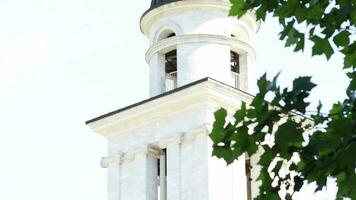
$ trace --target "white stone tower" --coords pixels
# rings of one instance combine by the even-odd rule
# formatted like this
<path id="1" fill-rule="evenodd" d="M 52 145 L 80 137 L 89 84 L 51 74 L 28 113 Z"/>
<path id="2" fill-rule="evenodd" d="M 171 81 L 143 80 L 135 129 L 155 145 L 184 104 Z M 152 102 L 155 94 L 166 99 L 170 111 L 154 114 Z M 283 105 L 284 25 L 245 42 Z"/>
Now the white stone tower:
<path id="1" fill-rule="evenodd" d="M 101 165 L 108 169 L 108 200 L 241 200 L 250 199 L 254 189 L 251 189 L 249 170 L 245 168 L 246 163 L 244 156 L 228 168 L 223 161 L 211 157 L 211 143 L 208 135 L 214 120 L 213 114 L 219 107 L 224 107 L 233 112 L 240 106 L 241 102 L 250 102 L 252 98 L 247 92 L 251 63 L 254 59 L 255 55 L 251 42 L 251 36 L 257 32 L 259 26 L 253 14 L 249 13 L 240 19 L 227 16 L 231 6 L 228 0 L 152 0 L 151 8 L 142 15 L 141 22 L 141 31 L 149 38 L 150 46 L 146 54 L 146 58 L 150 71 L 150 98 L 146 100 L 87 121 L 88 125 L 96 132 L 108 139 L 108 155 L 102 159 Z"/>

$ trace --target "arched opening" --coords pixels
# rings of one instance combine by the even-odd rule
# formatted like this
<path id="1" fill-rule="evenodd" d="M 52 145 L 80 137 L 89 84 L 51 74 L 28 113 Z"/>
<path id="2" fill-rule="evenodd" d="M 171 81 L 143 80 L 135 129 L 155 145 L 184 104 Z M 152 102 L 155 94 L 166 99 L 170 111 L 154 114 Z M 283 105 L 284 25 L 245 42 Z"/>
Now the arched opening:
<path id="1" fill-rule="evenodd" d="M 177 50 L 175 49 L 173 50 L 168 52 L 164 55 L 165 71 L 165 91 L 168 91 L 177 88 Z M 163 31 L 160 36 L 159 39 L 165 39 L 173 37 L 177 36 L 176 35 L 175 33 L 169 30 L 165 30 L 167 31 Z"/>
<path id="2" fill-rule="evenodd" d="M 177 50 L 175 49 L 165 54 L 165 70 L 166 78 L 165 85 L 166 91 L 168 91 L 177 88 Z"/>
<path id="3" fill-rule="evenodd" d="M 159 35 L 156 42 L 158 42 L 164 39 L 170 38 L 176 36 L 176 34 L 172 31 L 168 29 L 164 30 L 159 34 Z"/>
<path id="4" fill-rule="evenodd" d="M 232 77 L 234 81 L 234 84 L 235 88 L 240 89 L 240 58 L 238 53 L 231 51 L 230 52 L 230 61 L 231 71 Z"/>
<path id="5" fill-rule="evenodd" d="M 176 34 L 175 33 L 171 33 L 165 38 L 168 38 L 176 36 Z"/>

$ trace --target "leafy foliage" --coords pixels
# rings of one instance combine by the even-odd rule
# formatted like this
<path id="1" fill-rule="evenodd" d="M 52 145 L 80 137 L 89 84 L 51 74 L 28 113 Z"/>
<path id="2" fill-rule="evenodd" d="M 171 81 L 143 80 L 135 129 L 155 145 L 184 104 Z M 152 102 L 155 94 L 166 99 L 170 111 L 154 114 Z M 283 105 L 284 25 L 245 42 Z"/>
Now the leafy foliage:
<path id="1" fill-rule="evenodd" d="M 306 114 L 309 103 L 305 101 L 314 87 L 310 77 L 299 77 L 294 81 L 292 90 L 282 89 L 276 85 L 276 78 L 272 81 L 268 81 L 265 74 L 258 82 L 259 92 L 251 104 L 247 107 L 246 103 L 242 103 L 241 108 L 234 115 L 234 122 L 226 122 L 227 112 L 224 108 L 219 110 L 215 113 L 215 122 L 210 136 L 213 141 L 213 155 L 223 159 L 229 164 L 245 153 L 251 156 L 262 151 L 258 164 L 262 167 L 258 178 L 262 183 L 258 199 L 281 199 L 276 194 L 282 188 L 290 192 L 284 199 L 291 199 L 293 192 L 300 190 L 304 180 L 317 183 L 317 190 L 321 190 L 326 184 L 328 176 L 336 179 L 339 188 L 338 199 L 346 196 L 356 200 L 356 155 L 356 88 L 350 85 L 349 98 L 342 103 L 335 104 L 327 116 L 320 113 L 321 105 L 316 113 L 308 118 L 300 114 Z M 281 176 L 282 165 L 288 169 L 287 175 Z M 265 100 L 271 93 L 274 97 L 270 103 Z M 271 184 L 277 180 L 278 185 L 274 187 Z M 251 131 L 246 127 L 251 127 Z"/>
<path id="2" fill-rule="evenodd" d="M 272 13 L 274 17 L 278 18 L 280 24 L 284 27 L 280 34 L 280 39 L 286 41 L 285 46 L 291 46 L 295 45 L 295 51 L 299 51 L 304 50 L 305 38 L 309 38 L 314 44 L 312 49 L 313 55 L 325 55 L 328 59 L 334 54 L 334 49 L 344 54 L 345 67 L 355 67 L 356 59 L 356 44 L 350 39 L 351 35 L 356 35 L 356 2 L 352 0 L 279 0 L 265 1 L 261 0 L 230 0 L 232 4 L 230 15 L 241 17 L 251 9 L 255 9 L 257 20 L 265 20 L 268 13 Z M 303 27 L 298 29 L 297 27 Z"/>
<path id="3" fill-rule="evenodd" d="M 326 114 L 321 113 L 322 105 L 320 104 L 316 112 L 310 116 L 307 111 L 310 104 L 306 99 L 316 85 L 311 82 L 311 77 L 300 77 L 294 80 L 292 89 L 280 88 L 277 84 L 278 74 L 272 81 L 268 80 L 266 75 L 262 76 L 257 83 L 259 91 L 250 104 L 242 103 L 241 108 L 233 115 L 234 121 L 227 121 L 227 111 L 222 108 L 215 113 L 215 121 L 210 137 L 213 142 L 213 155 L 225 160 L 229 165 L 245 153 L 251 156 L 260 155 L 258 164 L 262 167 L 258 178 L 261 182 L 259 196 L 255 199 L 292 199 L 294 192 L 299 191 L 305 182 L 318 184 L 317 191 L 322 189 L 326 186 L 327 178 L 335 178 L 338 188 L 337 199 L 349 198 L 356 199 L 356 43 L 352 40 L 351 36 L 356 34 L 356 2 L 352 0 L 273 0 L 269 1 L 257 0 L 230 0 L 232 4 L 230 15 L 241 17 L 250 10 L 254 9 L 258 20 L 265 20 L 267 14 L 272 13 L 279 21 L 283 28 L 280 34 L 280 39 L 285 41 L 285 46 L 294 46 L 294 51 L 303 51 L 306 38 L 313 42 L 312 55 L 325 55 L 328 60 L 336 51 L 344 54 L 344 68 L 350 80 L 347 90 L 347 98 L 342 102 L 335 103 L 332 109 Z M 271 102 L 266 102 L 267 96 L 272 98 Z M 297 28 L 304 25 L 304 29 Z M 284 196 L 280 191 L 285 191 Z"/>

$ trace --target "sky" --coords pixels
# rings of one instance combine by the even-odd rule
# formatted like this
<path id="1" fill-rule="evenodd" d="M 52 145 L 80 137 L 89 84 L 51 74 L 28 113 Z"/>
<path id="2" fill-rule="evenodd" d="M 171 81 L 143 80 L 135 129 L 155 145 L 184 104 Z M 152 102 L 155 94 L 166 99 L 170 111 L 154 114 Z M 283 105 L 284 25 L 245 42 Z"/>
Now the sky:
<path id="1" fill-rule="evenodd" d="M 139 29 L 139 20 L 141 15 L 150 5 L 150 1 L 88 0 L 0 0 L 0 165 L 0 199 L 9 200 L 35 199 L 40 200 L 84 199 L 89 200 L 106 199 L 106 171 L 99 166 L 100 158 L 106 154 L 107 149 L 105 139 L 94 133 L 85 125 L 85 121 L 98 116 L 144 99 L 148 97 L 148 68 L 143 56 L 148 47 L 148 41 Z M 325 110 L 329 109 L 334 102 L 344 99 L 347 80 L 342 70 L 342 57 L 338 54 L 328 61 L 323 57 L 311 57 L 310 49 L 300 53 L 292 53 L 292 48 L 286 48 L 278 39 L 279 27 L 275 20 L 269 19 L 261 28 L 255 37 L 255 46 L 257 57 L 254 67 L 254 75 L 258 77 L 267 72 L 270 77 L 281 71 L 280 85 L 289 86 L 294 78 L 301 75 L 310 75 L 318 85 L 310 99 L 314 107 L 320 99 L 326 105 Z M 312 195 L 313 186 L 307 187 L 302 194 L 297 194 L 296 199 L 333 199 L 334 187 L 331 183 L 328 192 Z M 256 88 L 252 86 L 251 94 Z"/>

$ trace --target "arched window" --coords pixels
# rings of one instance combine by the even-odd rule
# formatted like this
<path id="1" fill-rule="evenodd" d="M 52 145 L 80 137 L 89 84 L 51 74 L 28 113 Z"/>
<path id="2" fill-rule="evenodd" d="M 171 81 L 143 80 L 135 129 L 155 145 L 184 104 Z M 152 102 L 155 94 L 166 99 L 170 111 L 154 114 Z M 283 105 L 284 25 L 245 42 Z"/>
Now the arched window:
<path id="1" fill-rule="evenodd" d="M 239 54 L 235 53 L 237 52 L 230 51 L 230 62 L 232 78 L 234 79 L 234 84 L 235 88 L 239 89 L 240 87 L 240 61 Z"/>
<path id="2" fill-rule="evenodd" d="M 166 53 L 164 56 L 165 62 L 164 60 L 165 66 L 165 71 L 166 77 L 165 86 L 165 90 L 168 91 L 177 88 L 177 50 L 175 49 L 171 51 Z M 160 38 L 163 39 L 170 38 L 176 36 L 176 34 L 172 32 L 166 31 L 160 35 Z"/>
<path id="3" fill-rule="evenodd" d="M 165 38 L 168 38 L 176 36 L 176 34 L 175 33 L 171 33 Z"/>
<path id="4" fill-rule="evenodd" d="M 168 29 L 167 30 L 163 30 L 159 35 L 156 42 L 158 42 L 164 39 L 165 39 L 176 36 L 176 34 L 172 31 Z"/>
<path id="5" fill-rule="evenodd" d="M 165 64 L 166 82 L 166 91 L 168 91 L 177 88 L 177 50 L 175 49 L 165 54 Z"/>

